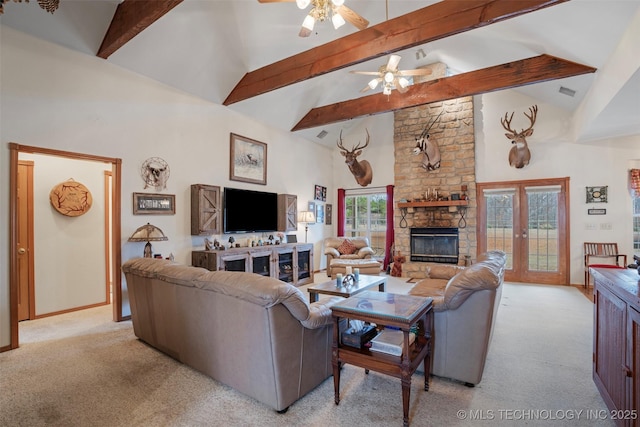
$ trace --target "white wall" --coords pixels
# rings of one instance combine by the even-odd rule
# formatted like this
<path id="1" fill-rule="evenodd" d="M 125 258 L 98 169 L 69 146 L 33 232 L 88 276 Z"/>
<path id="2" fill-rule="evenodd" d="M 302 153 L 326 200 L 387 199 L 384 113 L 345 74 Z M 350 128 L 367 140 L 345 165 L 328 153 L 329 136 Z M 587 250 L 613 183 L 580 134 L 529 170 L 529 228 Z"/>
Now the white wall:
<path id="1" fill-rule="evenodd" d="M 499 122 L 506 112 L 515 112 L 512 124 L 516 128 L 528 127 L 528 119 L 522 114 L 537 101 L 513 91 L 502 91 L 474 98 L 476 133 L 476 174 L 478 182 L 521 180 L 557 177 L 570 177 L 570 216 L 571 284 L 583 283 L 583 242 L 588 241 L 618 242 L 620 250 L 628 255 L 630 263 L 633 254 L 632 235 L 632 210 L 631 199 L 628 189 L 628 170 L 640 162 L 640 136 L 599 141 L 591 144 L 572 141 L 571 117 L 565 111 L 538 102 L 538 113 L 533 135 L 527 139 L 532 156 L 530 164 L 520 170 L 509 166 L 508 156 L 512 144 L 504 135 L 505 131 Z M 586 204 L 586 186 L 608 186 L 608 203 Z M 605 208 L 607 213 L 601 216 L 587 215 L 588 208 Z"/>
<path id="2" fill-rule="evenodd" d="M 306 207 L 307 199 L 312 200 L 314 184 L 332 183 L 332 150 L 302 139 L 293 134 L 268 127 L 219 105 L 215 105 L 119 68 L 99 58 L 83 55 L 18 32 L 0 25 L 2 60 L 0 64 L 1 109 L 0 126 L 2 182 L 0 200 L 8 200 L 8 142 L 122 159 L 122 252 L 124 260 L 141 255 L 143 245 L 125 241 L 135 229 L 149 221 L 161 228 L 170 240 L 154 243 L 154 251 L 167 255 L 172 252 L 178 262 L 191 263 L 190 251 L 204 248 L 204 237 L 190 237 L 190 185 L 196 183 L 296 194 L 299 198 L 298 209 Z M 176 215 L 132 215 L 132 192 L 155 191 L 146 189 L 138 171 L 145 159 L 155 156 L 165 159 L 170 164 L 171 174 L 164 192 L 176 195 Z M 231 132 L 268 143 L 268 173 L 266 186 L 229 181 L 229 136 Z M 0 346 L 9 345 L 8 269 L 7 244 L 1 248 L 0 271 Z M 309 241 L 316 241 L 315 269 L 320 267 L 322 240 L 326 226 L 309 229 Z M 3 242 L 7 242 L 8 217 L 5 206 L 0 214 Z M 304 228 L 300 227 L 297 233 L 299 242 L 304 240 Z"/>

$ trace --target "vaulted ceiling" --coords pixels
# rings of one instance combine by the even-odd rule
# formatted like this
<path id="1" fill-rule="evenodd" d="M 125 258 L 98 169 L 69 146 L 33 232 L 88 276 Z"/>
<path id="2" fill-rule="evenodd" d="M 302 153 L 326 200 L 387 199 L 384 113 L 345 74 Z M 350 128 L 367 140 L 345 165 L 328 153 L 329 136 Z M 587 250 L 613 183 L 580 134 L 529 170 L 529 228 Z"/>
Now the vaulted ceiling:
<path id="1" fill-rule="evenodd" d="M 637 40 L 640 17 L 640 0 L 475 0 L 415 1 L 347 0 L 345 4 L 371 22 L 369 28 L 359 31 L 348 24 L 336 31 L 329 23 L 319 23 L 309 38 L 298 38 L 298 30 L 306 12 L 298 9 L 295 2 L 260 3 L 256 0 L 175 0 L 135 1 L 95 0 L 83 2 L 62 0 L 59 9 L 51 16 L 34 4 L 6 3 L 0 23 L 90 55 L 96 55 L 112 63 L 248 115 L 277 128 L 292 130 L 312 141 L 333 144 L 339 132 L 354 126 L 354 122 L 375 120 L 375 115 L 414 105 L 498 90 L 515 90 L 573 113 L 593 111 L 577 134 L 580 141 L 640 133 L 640 56 Z M 438 61 L 448 65 L 450 76 L 412 86 L 404 95 L 395 91 L 388 97 L 375 90 L 365 97 L 360 92 L 370 78 L 347 73 L 351 70 L 376 71 L 392 51 L 402 56 L 399 69 L 417 68 Z M 615 67 L 621 70 L 612 84 L 606 71 Z M 576 92 L 572 97 L 558 92 L 561 86 Z M 330 135 L 321 141 L 317 136 L 323 129 Z M 596 101 L 589 91 L 601 93 Z"/>

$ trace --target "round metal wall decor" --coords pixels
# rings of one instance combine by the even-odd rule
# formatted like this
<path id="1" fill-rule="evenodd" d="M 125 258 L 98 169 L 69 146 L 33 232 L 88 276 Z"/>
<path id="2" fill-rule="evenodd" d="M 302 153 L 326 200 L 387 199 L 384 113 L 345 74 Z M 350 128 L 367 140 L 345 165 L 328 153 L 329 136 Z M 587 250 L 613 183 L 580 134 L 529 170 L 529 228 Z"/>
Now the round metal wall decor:
<path id="1" fill-rule="evenodd" d="M 92 195 L 88 188 L 81 183 L 77 182 L 70 178 L 69 180 L 54 186 L 49 195 L 50 201 L 53 207 L 60 213 L 66 216 L 76 217 L 84 214 L 92 207 Z"/>
<path id="2" fill-rule="evenodd" d="M 158 191 L 166 189 L 166 183 L 170 175 L 170 169 L 168 163 L 159 157 L 151 157 L 143 162 L 140 173 L 145 185 L 144 189 L 149 187 L 153 187 Z"/>

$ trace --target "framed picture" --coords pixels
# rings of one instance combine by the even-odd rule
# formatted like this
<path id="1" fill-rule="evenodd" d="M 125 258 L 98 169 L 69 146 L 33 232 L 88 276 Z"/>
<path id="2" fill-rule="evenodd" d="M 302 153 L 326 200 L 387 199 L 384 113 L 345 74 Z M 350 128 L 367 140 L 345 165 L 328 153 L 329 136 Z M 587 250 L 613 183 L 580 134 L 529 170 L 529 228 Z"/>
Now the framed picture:
<path id="1" fill-rule="evenodd" d="M 608 186 L 600 186 L 596 187 L 586 187 L 586 203 L 607 203 L 607 190 Z"/>
<path id="2" fill-rule="evenodd" d="M 322 201 L 326 201 L 326 194 L 327 190 L 326 187 L 315 185 L 314 198 L 316 200 Z"/>
<path id="3" fill-rule="evenodd" d="M 175 214 L 175 195 L 163 194 L 141 193 L 133 193 L 133 215 L 160 214 L 170 215 Z"/>
<path id="4" fill-rule="evenodd" d="M 315 202 L 308 202 L 308 208 L 307 210 L 315 213 Z"/>
<path id="5" fill-rule="evenodd" d="M 316 223 L 324 223 L 324 206 L 320 204 L 316 204 Z"/>
<path id="6" fill-rule="evenodd" d="M 332 204 L 326 204 L 325 210 L 326 220 L 325 224 L 327 225 L 331 225 L 332 223 Z"/>
<path id="7" fill-rule="evenodd" d="M 266 185 L 267 181 L 267 144 L 232 133 L 230 135 L 230 180 Z"/>

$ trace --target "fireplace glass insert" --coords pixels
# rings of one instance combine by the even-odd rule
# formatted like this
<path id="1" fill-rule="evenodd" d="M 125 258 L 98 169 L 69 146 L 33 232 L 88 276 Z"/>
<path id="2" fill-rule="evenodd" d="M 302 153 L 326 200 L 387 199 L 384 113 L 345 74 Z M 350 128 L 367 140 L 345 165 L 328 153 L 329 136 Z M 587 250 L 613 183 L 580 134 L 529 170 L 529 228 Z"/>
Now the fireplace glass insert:
<path id="1" fill-rule="evenodd" d="M 410 260 L 420 262 L 431 262 L 457 264 L 459 255 L 459 231 L 457 228 L 441 227 L 432 227 L 430 228 L 412 228 L 410 231 L 410 239 L 411 249 Z"/>

